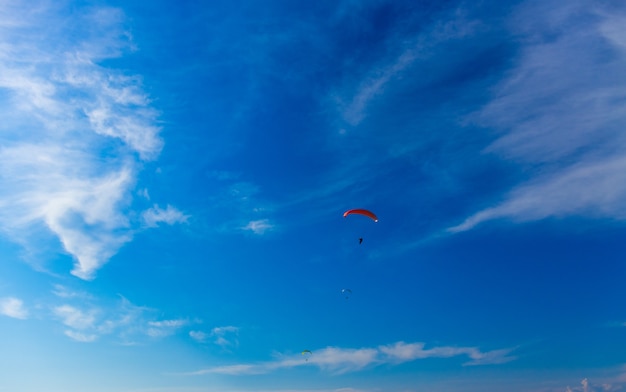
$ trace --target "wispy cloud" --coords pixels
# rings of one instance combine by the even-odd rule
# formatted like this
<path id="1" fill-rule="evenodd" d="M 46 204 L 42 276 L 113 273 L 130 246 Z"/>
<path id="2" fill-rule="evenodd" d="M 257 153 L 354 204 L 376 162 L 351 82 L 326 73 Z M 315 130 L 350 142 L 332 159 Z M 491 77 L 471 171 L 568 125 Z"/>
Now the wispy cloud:
<path id="1" fill-rule="evenodd" d="M 92 328 L 94 326 L 96 319 L 96 311 L 94 310 L 84 311 L 69 305 L 62 305 L 54 308 L 53 311 L 56 316 L 60 318 L 63 324 L 71 328 L 78 330 L 84 330 Z"/>
<path id="2" fill-rule="evenodd" d="M 403 45 L 398 49 L 395 44 L 390 43 L 390 48 L 393 54 L 391 58 L 386 58 L 379 64 L 368 71 L 352 94 L 346 96 L 337 94 L 333 97 L 341 110 L 342 117 L 350 126 L 357 126 L 367 117 L 368 107 L 376 98 L 384 93 L 387 86 L 395 80 L 401 80 L 403 72 L 407 71 L 413 64 L 421 58 L 427 57 L 429 50 L 442 42 L 459 39 L 472 34 L 478 22 L 468 20 L 461 9 L 457 9 L 453 15 L 444 22 L 435 24 L 427 31 L 420 34 L 412 39 L 402 39 Z M 392 35 L 389 39 L 395 41 L 396 37 Z"/>
<path id="3" fill-rule="evenodd" d="M 256 234 L 260 235 L 274 228 L 274 224 L 273 226 L 268 219 L 263 219 L 259 220 L 251 221 L 241 229 L 251 231 Z"/>
<path id="4" fill-rule="evenodd" d="M 81 332 L 74 330 L 69 329 L 64 331 L 65 335 L 73 340 L 80 342 L 88 343 L 96 341 L 98 339 L 98 335 L 93 333 L 87 333 Z"/>
<path id="5" fill-rule="evenodd" d="M 274 210 L 274 207 L 260 196 L 261 191 L 259 186 L 251 182 L 243 182 L 239 180 L 240 174 L 228 172 L 215 171 L 209 173 L 208 176 L 215 181 L 217 190 L 211 200 L 212 209 L 220 209 L 226 213 L 227 219 L 223 220 L 221 224 L 216 226 L 218 231 L 232 233 L 251 232 L 257 235 L 261 235 L 276 228 L 276 224 L 266 217 Z"/>
<path id="6" fill-rule="evenodd" d="M 609 382 L 596 383 L 592 383 L 588 378 L 583 378 L 580 382 L 580 386 L 573 387 L 569 386 L 566 387 L 566 392 L 606 392 L 623 390 L 624 386 L 624 383 L 617 380 L 612 380 Z"/>
<path id="7" fill-rule="evenodd" d="M 197 342 L 202 343 L 206 342 L 208 340 L 209 336 L 206 332 L 194 330 L 190 331 L 189 332 L 189 336 L 194 340 Z"/>
<path id="8" fill-rule="evenodd" d="M 23 5 L 5 2 L 0 7 L 0 113 L 3 119 L 0 129 L 0 174 L 2 178 L 0 210 L 0 228 L 8 236 L 28 246 L 37 225 L 45 227 L 59 238 L 65 250 L 76 259 L 72 274 L 87 280 L 132 237 L 133 222 L 127 217 L 140 160 L 156 159 L 164 143 L 159 136 L 158 114 L 142 89 L 141 78 L 99 65 L 100 60 L 119 56 L 134 48 L 121 11 L 115 8 L 99 7 L 79 8 L 48 7 L 46 1 Z M 153 215 L 152 223 L 176 219 L 175 210 L 169 208 Z"/>
<path id="9" fill-rule="evenodd" d="M 146 226 L 149 227 L 156 227 L 162 222 L 171 225 L 178 223 L 183 223 L 188 220 L 189 216 L 184 214 L 180 211 L 170 205 L 167 205 L 166 209 L 161 209 L 158 205 L 154 205 L 153 207 L 147 210 L 142 213 L 142 217 Z"/>
<path id="10" fill-rule="evenodd" d="M 238 335 L 239 337 L 239 328 L 234 326 L 213 327 L 209 333 L 199 330 L 193 330 L 188 333 L 190 337 L 197 342 L 201 343 L 205 343 L 209 341 L 221 347 L 225 350 L 228 350 L 239 345 Z"/>
<path id="11" fill-rule="evenodd" d="M 55 292 L 61 298 L 69 302 L 51 307 L 52 315 L 65 327 L 64 334 L 71 339 L 81 342 L 93 342 L 107 336 L 122 344 L 133 344 L 150 339 L 163 338 L 177 333 L 183 328 L 192 323 L 187 319 L 155 319 L 154 315 L 155 311 L 149 308 L 135 305 L 126 299 L 122 297 L 112 304 L 105 301 L 99 300 L 88 294 L 76 292 L 61 286 L 62 288 L 56 287 Z"/>
<path id="12" fill-rule="evenodd" d="M 26 319 L 28 316 L 28 312 L 24 306 L 23 301 L 17 298 L 13 297 L 5 297 L 0 299 L 0 315 L 4 315 L 10 317 L 20 319 Z"/>
<path id="13" fill-rule="evenodd" d="M 90 299 L 91 295 L 85 292 L 73 290 L 66 286 L 60 284 L 56 284 L 52 287 L 54 287 L 51 293 L 60 298 L 68 299 L 72 298 L 81 299 Z"/>
<path id="14" fill-rule="evenodd" d="M 177 332 L 181 328 L 189 324 L 189 321 L 184 319 L 173 319 L 169 320 L 149 321 L 148 324 L 147 334 L 152 337 L 162 337 L 169 336 Z"/>
<path id="15" fill-rule="evenodd" d="M 238 340 L 239 328 L 232 326 L 226 326 L 222 327 L 216 327 L 211 330 L 210 336 L 214 338 L 214 343 L 224 348 L 229 348 L 234 346 L 238 346 L 239 342 Z"/>
<path id="16" fill-rule="evenodd" d="M 563 217 L 573 215 L 584 215 L 590 217 L 608 218 L 621 220 L 626 219 L 626 204 L 624 200 L 626 193 L 626 159 L 619 157 L 606 158 L 601 160 L 581 162 L 562 169 L 555 173 L 538 179 L 519 186 L 510 193 L 506 200 L 494 207 L 485 209 L 467 218 L 463 223 L 449 229 L 453 232 L 468 230 L 480 223 L 489 220 L 501 218 L 507 218 L 520 222 L 536 220 L 552 217 Z"/>
<path id="17" fill-rule="evenodd" d="M 440 358 L 448 358 L 458 356 L 466 356 L 471 359 L 463 365 L 468 366 L 477 365 L 498 364 L 505 363 L 513 360 L 516 358 L 509 355 L 512 349 L 503 349 L 484 352 L 475 347 L 462 347 L 444 346 L 425 349 L 424 343 L 409 343 L 399 342 L 392 345 L 380 347 L 380 351 L 386 355 L 389 361 L 400 363 L 419 359 L 435 357 Z"/>
<path id="18" fill-rule="evenodd" d="M 213 367 L 189 373 L 189 375 L 198 375 L 210 373 L 214 373 L 234 375 L 250 374 L 264 374 L 280 369 L 302 366 L 316 366 L 326 371 L 337 374 L 358 371 L 368 367 L 386 364 L 396 364 L 429 358 L 448 358 L 460 356 L 467 356 L 470 360 L 464 364 L 468 366 L 477 365 L 500 364 L 511 361 L 516 358 L 510 355 L 513 349 L 503 349 L 484 352 L 475 347 L 465 347 L 443 346 L 425 349 L 424 343 L 412 343 L 398 342 L 394 344 L 370 348 L 352 349 L 348 348 L 328 347 L 313 351 L 312 355 L 305 360 L 300 354 L 288 355 L 278 355 L 276 360 L 266 362 L 247 364 L 238 364 Z"/>
<path id="19" fill-rule="evenodd" d="M 501 201 L 470 216 L 463 222 L 449 229 L 453 232 L 468 230 L 485 221 L 504 218 L 520 222 L 540 219 L 575 215 L 622 220 L 626 219 L 626 137 L 623 129 L 626 124 L 626 114 L 623 109 L 626 86 L 626 9 L 620 5 L 601 4 L 589 8 L 587 2 L 529 1 L 518 11 L 511 24 L 523 44 L 517 63 L 503 81 L 496 87 L 494 97 L 474 118 L 479 124 L 497 131 L 500 136 L 485 150 L 524 165 L 532 177 L 512 190 Z"/>

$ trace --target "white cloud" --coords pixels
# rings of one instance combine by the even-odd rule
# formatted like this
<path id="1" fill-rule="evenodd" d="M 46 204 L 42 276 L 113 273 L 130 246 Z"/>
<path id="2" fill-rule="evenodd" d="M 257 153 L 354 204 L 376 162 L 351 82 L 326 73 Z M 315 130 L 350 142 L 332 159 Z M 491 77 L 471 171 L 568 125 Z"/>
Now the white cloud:
<path id="1" fill-rule="evenodd" d="M 567 386 L 566 388 L 566 392 L 601 392 L 619 391 L 623 390 L 626 385 L 624 384 L 623 380 L 619 380 L 619 377 L 610 380 L 610 382 L 599 382 L 594 383 L 590 382 L 588 378 L 583 378 L 580 382 L 580 386 L 575 387 Z M 558 389 L 553 390 L 555 391 L 562 390 L 562 388 Z"/>
<path id="2" fill-rule="evenodd" d="M 202 331 L 195 331 L 193 330 L 189 332 L 189 336 L 194 340 L 200 343 L 202 343 L 206 342 L 209 336 L 208 334 Z"/>
<path id="3" fill-rule="evenodd" d="M 257 220 L 249 222 L 249 223 L 241 229 L 251 231 L 254 233 L 259 235 L 263 234 L 267 231 L 272 230 L 275 226 L 271 224 L 268 219 L 264 219 L 260 220 Z"/>
<path id="4" fill-rule="evenodd" d="M 208 369 L 204 369 L 196 372 L 188 373 L 191 375 L 198 375 L 212 373 L 216 374 L 235 375 L 240 375 L 244 374 L 246 375 L 263 374 L 268 372 L 270 369 L 262 365 L 239 364 L 233 365 L 219 366 Z"/>
<path id="5" fill-rule="evenodd" d="M 76 341 L 81 342 L 87 343 L 96 341 L 98 337 L 98 335 L 94 334 L 87 334 L 73 330 L 68 330 L 64 331 L 65 335 Z"/>
<path id="6" fill-rule="evenodd" d="M 239 342 L 237 338 L 239 332 L 239 328 L 232 326 L 226 326 L 222 327 L 216 327 L 211 330 L 210 336 L 214 338 L 214 343 L 222 347 L 222 348 L 226 348 L 234 346 L 238 346 Z"/>
<path id="7" fill-rule="evenodd" d="M 578 215 L 596 218 L 626 220 L 626 134 L 623 130 L 626 125 L 626 113 L 623 109 L 626 87 L 626 23 L 626 11 L 623 7 L 612 8 L 608 3 L 588 8 L 588 2 L 530 1 L 519 10 L 512 23 L 524 44 L 517 64 L 495 90 L 494 98 L 474 118 L 480 124 L 498 131 L 500 136 L 485 150 L 526 166 L 532 177 L 514 189 L 501 201 L 470 216 L 462 223 L 448 230 L 454 232 L 468 230 L 485 221 L 504 218 L 520 222 L 547 218 Z"/>
<path id="8" fill-rule="evenodd" d="M 56 284 L 53 286 L 54 288 L 51 293 L 60 298 L 68 299 L 73 298 L 77 298 L 85 300 L 91 298 L 91 295 L 85 292 L 80 291 L 76 291 L 69 288 L 60 284 Z"/>
<path id="9" fill-rule="evenodd" d="M 268 215 L 274 209 L 272 205 L 259 196 L 260 192 L 259 186 L 250 182 L 232 181 L 238 179 L 239 174 L 227 172 L 215 172 L 207 174 L 218 180 L 225 183 L 210 201 L 214 209 L 224 209 L 232 217 L 230 221 L 225 221 L 220 225 L 215 226 L 219 232 L 235 232 L 248 231 L 257 235 L 261 235 L 269 231 L 274 230 L 276 226 L 268 219 L 257 219 L 262 215 Z"/>
<path id="10" fill-rule="evenodd" d="M 182 223 L 186 222 L 189 217 L 170 205 L 167 205 L 166 209 L 164 210 L 158 207 L 158 205 L 154 205 L 153 207 L 143 212 L 142 216 L 145 226 L 150 227 L 157 227 L 159 223 L 163 222 L 169 225 L 172 225 L 176 223 Z"/>
<path id="11" fill-rule="evenodd" d="M 150 321 L 149 320 L 148 325 L 147 334 L 152 337 L 162 337 L 169 336 L 177 332 L 180 328 L 189 324 L 189 320 L 177 319 L 170 320 Z"/>
<path id="12" fill-rule="evenodd" d="M 94 332 L 96 329 L 96 316 L 97 312 L 94 308 L 88 311 L 84 311 L 69 305 L 62 305 L 54 308 L 53 311 L 54 315 L 60 319 L 65 326 L 71 328 L 64 331 L 65 335 L 74 340 L 81 342 L 94 342 L 99 336 Z"/>
<path id="13" fill-rule="evenodd" d="M 158 115 L 141 86 L 141 78 L 99 65 L 100 60 L 119 56 L 133 48 L 121 11 L 115 8 L 47 7 L 47 2 L 0 4 L 0 115 L 3 119 L 0 129 L 0 229 L 5 235 L 26 246 L 44 238 L 33 238 L 39 227 L 45 227 L 59 239 L 64 249 L 75 258 L 73 274 L 83 279 L 90 279 L 124 244 L 132 239 L 133 223 L 128 219 L 139 161 L 157 158 L 163 144 L 159 136 Z M 154 224 L 184 218 L 169 206 L 165 211 L 155 210 L 150 221 Z"/>
<path id="14" fill-rule="evenodd" d="M 0 299 L 0 314 L 10 317 L 20 319 L 26 319 L 28 316 L 28 312 L 25 308 L 22 300 L 14 297 L 4 297 Z"/>
<path id="15" fill-rule="evenodd" d="M 384 86 L 411 64 L 416 59 L 419 52 L 419 47 L 407 49 L 396 58 L 393 62 L 382 69 L 378 69 L 360 85 L 354 96 L 352 96 L 348 104 L 344 105 L 343 116 L 344 120 L 349 124 L 353 126 L 357 125 L 362 122 L 366 115 L 366 110 L 371 101 L 384 90 Z M 345 134 L 345 129 L 340 132 Z"/>
<path id="16" fill-rule="evenodd" d="M 508 355 L 512 349 L 505 349 L 483 352 L 475 347 L 462 347 L 444 346 L 425 349 L 423 343 L 413 343 L 409 344 L 402 342 L 398 342 L 393 345 L 381 346 L 380 351 L 386 355 L 389 361 L 398 363 L 427 358 L 448 358 L 458 356 L 468 356 L 471 360 L 464 365 L 477 365 L 498 364 L 511 361 L 516 358 Z"/>
<path id="17" fill-rule="evenodd" d="M 398 342 L 394 344 L 370 348 L 352 349 L 348 348 L 328 347 L 313 351 L 312 355 L 305 359 L 299 354 L 287 355 L 278 355 L 277 360 L 250 364 L 238 364 L 213 367 L 189 373 L 189 375 L 196 375 L 212 373 L 235 375 L 246 374 L 264 374 L 280 369 L 302 366 L 316 366 L 326 371 L 337 374 L 358 371 L 371 366 L 376 366 L 384 364 L 397 364 L 427 358 L 448 358 L 460 356 L 467 356 L 470 360 L 463 365 L 481 365 L 500 364 L 514 360 L 516 358 L 510 355 L 512 349 L 503 349 L 483 352 L 474 347 L 461 347 L 443 346 L 424 349 L 424 343 L 410 343 Z"/>
<path id="18" fill-rule="evenodd" d="M 328 347 L 324 349 L 315 351 L 306 362 L 309 362 L 333 373 L 345 373 L 360 370 L 379 361 L 378 357 L 380 353 L 379 349 L 372 348 L 350 349 L 332 347 Z"/>
<path id="19" fill-rule="evenodd" d="M 61 319 L 62 323 L 67 326 L 74 329 L 81 330 L 89 329 L 95 326 L 94 325 L 96 320 L 96 310 L 91 310 L 87 312 L 81 310 L 75 307 L 68 305 L 61 305 L 63 306 L 58 306 L 53 309 L 54 314 Z"/>
<path id="20" fill-rule="evenodd" d="M 594 217 L 620 219 L 626 219 L 626 204 L 623 199 L 626 195 L 626 158 L 617 157 L 595 162 L 585 162 L 561 169 L 560 171 L 520 186 L 515 189 L 508 195 L 507 199 L 498 205 L 481 211 L 471 216 L 459 225 L 448 229 L 453 232 L 467 230 L 484 221 L 501 218 L 509 218 L 519 222 L 535 220 L 551 217 L 560 217 L 579 214 Z"/>
<path id="21" fill-rule="evenodd" d="M 221 347 L 226 350 L 239 345 L 238 337 L 239 331 L 239 327 L 229 326 L 225 326 L 221 327 L 215 327 L 208 333 L 201 331 L 190 331 L 189 336 L 196 341 L 200 343 L 204 343 L 211 339 L 213 343 Z"/>
<path id="22" fill-rule="evenodd" d="M 121 139 L 141 155 L 142 159 L 151 159 L 161 148 L 161 140 L 153 136 L 158 133 L 158 128 L 152 125 L 156 112 L 149 110 L 125 110 L 120 113 L 119 108 L 114 107 L 99 107 L 86 113 L 88 117 L 93 130 L 97 133 L 109 137 Z M 120 100 L 116 97 L 112 97 L 115 104 L 129 105 L 144 104 L 130 101 Z M 135 116 L 135 114 L 141 114 L 141 116 Z"/>
<path id="23" fill-rule="evenodd" d="M 90 159 L 84 152 L 67 150 L 61 146 L 24 144 L 0 149 L 0 170 L 4 175 L 4 185 L 9 186 L 3 193 L 4 198 L 0 206 L 0 223 L 7 234 L 28 233 L 28 228 L 42 223 L 58 236 L 66 251 L 75 256 L 77 261 L 72 273 L 84 279 L 90 278 L 95 270 L 114 254 L 121 245 L 130 239 L 130 233 L 124 229 L 128 226 L 128 219 L 119 211 L 126 203 L 126 192 L 133 180 L 131 168 L 110 171 L 105 176 L 91 173 Z"/>
<path id="24" fill-rule="evenodd" d="M 150 321 L 148 324 L 151 326 L 159 328 L 179 328 L 190 323 L 186 320 L 180 319 L 174 319 L 172 320 Z"/>
<path id="25" fill-rule="evenodd" d="M 155 320 L 151 315 L 155 310 L 135 305 L 123 297 L 113 303 L 96 299 L 89 294 L 73 291 L 62 286 L 56 286 L 55 291 L 56 296 L 67 301 L 74 301 L 73 305 L 68 303 L 52 307 L 52 313 L 59 322 L 66 328 L 64 334 L 71 339 L 81 342 L 93 342 L 107 336 L 121 344 L 134 344 L 139 341 L 169 336 L 178 332 L 184 327 L 191 323 L 185 319 L 177 319 Z"/>
<path id="26" fill-rule="evenodd" d="M 503 349 L 495 350 L 484 352 L 479 351 L 477 348 L 471 348 L 465 353 L 471 360 L 463 364 L 465 366 L 491 365 L 507 363 L 516 359 L 516 357 L 510 355 L 512 349 Z"/>
<path id="27" fill-rule="evenodd" d="M 472 34 L 478 22 L 468 21 L 461 10 L 457 9 L 446 22 L 433 24 L 427 32 L 423 33 L 411 40 L 402 39 L 402 48 L 394 48 L 395 44 L 390 42 L 389 51 L 394 53 L 391 58 L 384 59 L 384 63 L 378 65 L 367 71 L 357 88 L 346 97 L 335 95 L 335 103 L 341 110 L 343 119 L 352 126 L 357 126 L 367 117 L 368 107 L 375 101 L 376 97 L 383 94 L 386 87 L 396 79 L 401 80 L 401 75 L 406 71 L 417 61 L 426 54 L 429 50 L 442 42 L 459 39 Z M 396 41 L 397 37 L 392 35 L 391 40 Z M 339 132 L 345 134 L 345 128 Z"/>

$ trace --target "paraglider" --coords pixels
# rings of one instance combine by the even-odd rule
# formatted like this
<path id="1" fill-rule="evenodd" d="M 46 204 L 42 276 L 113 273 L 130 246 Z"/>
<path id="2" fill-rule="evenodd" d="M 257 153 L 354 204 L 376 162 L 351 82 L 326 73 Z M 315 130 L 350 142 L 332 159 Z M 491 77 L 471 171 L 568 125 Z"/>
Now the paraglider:
<path id="1" fill-rule="evenodd" d="M 308 359 L 312 354 L 313 353 L 309 350 L 303 350 L 301 353 L 301 355 L 305 357 L 305 361 L 308 361 Z"/>
<path id="2" fill-rule="evenodd" d="M 373 222 L 378 222 L 378 219 L 376 215 L 372 212 L 368 210 L 364 209 L 351 209 L 343 213 L 344 218 L 348 216 L 348 215 L 355 214 L 362 215 L 370 218 L 375 221 Z"/>
<path id="3" fill-rule="evenodd" d="M 371 219 L 375 222 L 378 222 L 378 219 L 376 215 L 372 212 L 368 210 L 364 209 L 351 209 L 344 212 L 343 217 L 345 218 L 349 215 L 355 214 L 360 215 L 367 217 Z M 359 244 L 363 244 L 363 239 L 361 236 L 359 239 Z"/>
<path id="4" fill-rule="evenodd" d="M 345 288 L 346 289 L 342 289 L 341 292 L 344 296 L 348 300 L 352 293 L 351 289 Z"/>

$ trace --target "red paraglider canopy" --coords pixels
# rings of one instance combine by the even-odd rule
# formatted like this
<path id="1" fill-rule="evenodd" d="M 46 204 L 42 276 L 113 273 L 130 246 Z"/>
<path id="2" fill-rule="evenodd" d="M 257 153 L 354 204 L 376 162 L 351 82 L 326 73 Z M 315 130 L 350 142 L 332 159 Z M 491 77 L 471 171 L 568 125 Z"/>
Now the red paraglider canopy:
<path id="1" fill-rule="evenodd" d="M 378 219 L 376 215 L 372 212 L 368 210 L 364 209 L 350 209 L 343 214 L 344 218 L 352 214 L 357 214 L 365 216 L 370 218 L 376 222 L 378 222 Z"/>

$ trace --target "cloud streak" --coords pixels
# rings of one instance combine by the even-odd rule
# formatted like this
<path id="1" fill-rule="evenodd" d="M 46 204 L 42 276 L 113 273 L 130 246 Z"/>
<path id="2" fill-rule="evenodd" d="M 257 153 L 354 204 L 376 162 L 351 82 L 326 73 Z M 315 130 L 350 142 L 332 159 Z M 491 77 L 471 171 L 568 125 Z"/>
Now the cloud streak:
<path id="1" fill-rule="evenodd" d="M 475 213 L 448 231 L 455 232 L 468 230 L 483 222 L 498 219 L 508 219 L 518 222 L 569 216 L 625 220 L 626 214 L 626 138 L 623 129 L 626 124 L 626 113 L 623 108 L 626 97 L 626 26 L 626 9 L 605 5 L 589 8 L 584 1 L 570 2 L 566 5 L 558 1 L 544 2 L 530 1 L 520 8 L 512 23 L 513 28 L 523 44 L 517 64 L 496 88 L 494 97 L 473 119 L 480 125 L 496 130 L 500 134 L 484 152 L 495 154 L 524 166 L 532 176 L 511 191 L 499 202 Z"/>
<path id="2" fill-rule="evenodd" d="M 148 322 L 147 334 L 154 338 L 169 336 L 177 332 L 181 328 L 189 324 L 189 320 L 178 319 L 151 321 Z"/>
<path id="3" fill-rule="evenodd" d="M 443 42 L 457 40 L 472 34 L 476 27 L 477 23 L 466 20 L 461 10 L 456 10 L 451 19 L 441 23 L 436 23 L 425 33 L 403 43 L 402 47 L 398 50 L 394 58 L 384 60 L 387 62 L 369 70 L 352 94 L 346 97 L 334 96 L 341 109 L 342 118 L 351 126 L 358 126 L 367 116 L 369 107 L 377 97 L 383 94 L 388 85 L 398 79 L 417 61 L 426 57 L 430 49 Z M 395 46 L 391 42 L 390 47 Z"/>
<path id="4" fill-rule="evenodd" d="M 247 225 L 241 228 L 246 231 L 250 231 L 257 235 L 261 235 L 268 231 L 273 229 L 275 225 L 272 225 L 268 219 L 263 219 L 259 220 L 250 221 Z"/>
<path id="5" fill-rule="evenodd" d="M 369 367 L 387 364 L 395 365 L 420 359 L 435 358 L 450 358 L 460 356 L 464 356 L 470 359 L 463 366 L 499 364 L 511 361 L 516 358 L 510 355 L 512 349 L 503 349 L 488 351 L 482 351 L 475 347 L 463 347 L 445 346 L 426 348 L 424 343 L 412 343 L 398 342 L 394 344 L 370 348 L 352 349 L 348 348 L 328 347 L 318 350 L 314 350 L 312 355 L 305 361 L 300 354 L 294 355 L 280 355 L 273 361 L 249 364 L 238 364 L 213 367 L 189 373 L 187 375 L 198 375 L 214 373 L 232 375 L 244 375 L 265 374 L 281 369 L 285 369 L 303 366 L 316 366 L 322 370 L 337 374 L 359 371 Z"/>

